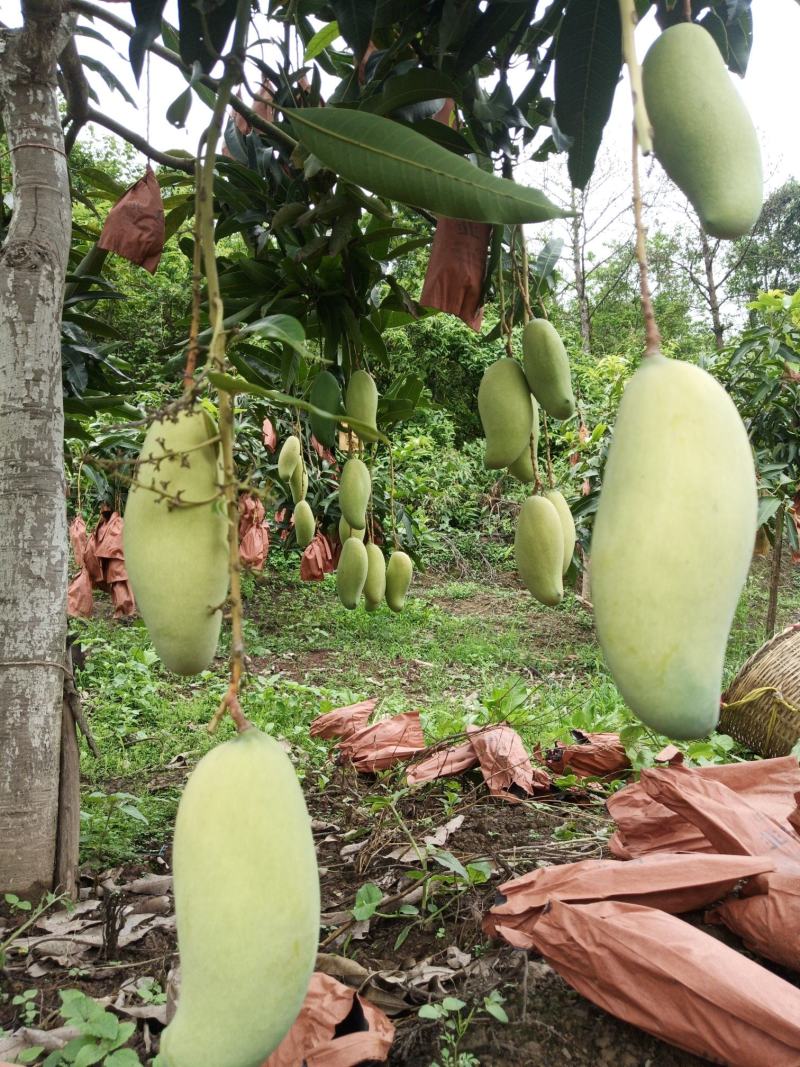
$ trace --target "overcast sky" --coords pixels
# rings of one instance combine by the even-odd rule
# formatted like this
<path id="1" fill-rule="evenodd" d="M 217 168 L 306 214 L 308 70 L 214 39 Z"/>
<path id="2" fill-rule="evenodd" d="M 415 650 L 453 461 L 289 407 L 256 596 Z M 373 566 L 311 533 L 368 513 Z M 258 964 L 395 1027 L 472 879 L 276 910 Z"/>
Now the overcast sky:
<path id="1" fill-rule="evenodd" d="M 733 79 L 747 104 L 760 136 L 768 191 L 793 175 L 800 175 L 800 138 L 798 134 L 797 106 L 800 99 L 800 62 L 797 57 L 800 40 L 800 5 L 794 0 L 753 0 L 755 31 L 750 63 L 745 79 Z M 198 99 L 194 102 L 186 130 L 175 130 L 164 118 L 167 106 L 185 87 L 186 83 L 176 69 L 154 57 L 151 69 L 150 141 L 161 150 L 180 148 L 194 152 L 209 113 Z M 110 93 L 97 75 L 90 77 L 101 98 L 101 108 L 128 127 L 144 135 L 146 127 L 146 78 L 137 89 L 127 63 L 127 38 L 98 22 L 97 26 L 112 42 L 118 54 L 88 37 L 79 39 L 80 52 L 102 59 L 113 70 L 139 104 L 138 110 L 125 103 L 120 94 Z M 602 152 L 604 158 L 622 162 L 629 160 L 631 111 L 629 90 L 626 77 L 618 87 L 610 122 L 606 129 Z M 549 166 L 544 174 L 540 165 L 527 165 L 519 177 L 530 184 L 542 185 L 556 176 L 563 166 L 561 156 L 558 163 Z M 637 48 L 640 59 L 658 31 L 652 12 L 637 29 Z M 19 23 L 19 0 L 0 0 L 0 19 L 7 24 Z M 117 15 L 130 18 L 129 5 L 114 3 L 108 9 Z M 513 74 L 521 88 L 529 75 L 522 63 Z M 177 22 L 176 1 L 168 0 L 166 13 L 171 22 Z"/>

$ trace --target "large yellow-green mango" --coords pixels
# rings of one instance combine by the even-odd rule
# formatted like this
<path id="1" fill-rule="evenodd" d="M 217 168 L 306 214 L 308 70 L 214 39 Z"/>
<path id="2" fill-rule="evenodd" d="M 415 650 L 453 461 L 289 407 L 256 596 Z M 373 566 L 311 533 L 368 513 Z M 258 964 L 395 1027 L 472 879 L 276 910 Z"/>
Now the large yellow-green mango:
<path id="1" fill-rule="evenodd" d="M 289 481 L 297 466 L 301 462 L 302 458 L 301 442 L 296 435 L 291 435 L 284 443 L 279 454 L 278 461 L 278 474 L 281 480 L 285 481 Z"/>
<path id="2" fill-rule="evenodd" d="M 728 394 L 708 373 L 694 366 L 657 355 L 646 358 L 624 391 L 605 470 L 591 548 L 592 597 L 598 635 L 608 666 L 623 697 L 640 719 L 658 732 L 674 738 L 692 738 L 706 735 L 717 723 L 725 646 L 738 599 L 748 572 L 756 528 L 757 503 L 754 467 L 746 430 Z"/>
<path id="3" fill-rule="evenodd" d="M 386 571 L 386 602 L 392 611 L 397 613 L 402 612 L 413 575 L 413 562 L 406 552 L 400 551 L 394 551 L 389 560 Z"/>
<path id="4" fill-rule="evenodd" d="M 532 409 L 530 393 L 522 368 L 516 360 L 509 358 L 501 358 L 487 368 L 480 383 L 478 395 L 478 408 L 486 440 L 485 465 L 487 469 L 499 469 L 513 464 L 528 445 L 532 428 Z"/>
<path id="5" fill-rule="evenodd" d="M 343 412 L 341 389 L 338 380 L 329 370 L 323 370 L 316 377 L 312 386 L 309 399 L 311 404 L 324 411 L 334 414 L 339 414 Z M 335 443 L 336 421 L 311 413 L 310 422 L 312 432 L 319 442 L 329 448 Z"/>
<path id="6" fill-rule="evenodd" d="M 368 612 L 377 611 L 384 599 L 386 590 L 386 563 L 382 550 L 371 541 L 366 547 L 368 559 L 368 571 L 364 589 L 365 607 Z"/>
<path id="7" fill-rule="evenodd" d="M 218 433 L 211 416 L 199 409 L 179 413 L 176 418 L 156 421 L 149 428 L 142 447 L 133 485 L 129 491 L 124 520 L 124 550 L 126 566 L 138 608 L 159 656 L 167 669 L 188 676 L 206 669 L 216 652 L 222 616 L 221 608 L 228 591 L 227 515 L 212 499 L 220 493 L 223 476 L 217 444 L 203 444 Z M 194 507 L 170 507 L 163 493 L 187 503 L 204 501 Z"/>
<path id="8" fill-rule="evenodd" d="M 294 527 L 297 543 L 302 548 L 306 548 L 314 538 L 316 529 L 316 522 L 311 508 L 306 500 L 301 500 L 296 505 L 294 509 Z"/>
<path id="9" fill-rule="evenodd" d="M 293 501 L 296 504 L 305 499 L 308 487 L 308 476 L 303 458 L 301 454 L 289 480 L 290 484 L 290 489 Z"/>
<path id="10" fill-rule="evenodd" d="M 508 468 L 509 473 L 522 483 L 529 483 L 535 481 L 534 461 L 538 462 L 539 416 L 536 401 L 531 397 L 533 416 L 531 439 L 519 457 Z"/>
<path id="11" fill-rule="evenodd" d="M 351 610 L 355 609 L 360 601 L 368 573 L 368 557 L 366 548 L 362 541 L 354 537 L 350 537 L 343 543 L 341 553 L 336 572 L 337 593 L 341 603 L 347 608 Z"/>
<path id="12" fill-rule="evenodd" d="M 320 904 L 318 871 L 311 827 L 300 785 L 291 762 L 279 744 L 253 727 L 206 754 L 191 774 L 178 807 L 173 848 L 174 887 L 181 979 L 177 1013 L 161 1036 L 159 1063 L 167 1067 L 258 1067 L 280 1043 L 299 1012 L 314 968 L 319 934 Z"/>
<path id="13" fill-rule="evenodd" d="M 563 578 L 564 534 L 561 520 L 552 502 L 544 497 L 537 495 L 528 498 L 522 506 L 517 524 L 514 548 L 516 561 L 521 580 L 536 599 L 548 606 L 556 606 L 563 598 Z"/>
<path id="14" fill-rule="evenodd" d="M 564 559 L 562 567 L 562 572 L 565 576 L 573 557 L 576 539 L 576 532 L 574 520 L 568 504 L 562 493 L 554 489 L 546 490 L 543 494 L 554 506 L 558 514 L 562 527 L 564 542 Z"/>
<path id="15" fill-rule="evenodd" d="M 370 374 L 363 370 L 357 370 L 352 374 L 348 383 L 345 400 L 345 409 L 347 415 L 366 424 L 373 432 L 369 432 L 362 427 L 357 430 L 358 436 L 365 440 L 377 440 L 377 427 L 376 423 L 378 400 L 378 391 L 374 380 Z"/>
<path id="16" fill-rule="evenodd" d="M 533 319 L 524 328 L 522 337 L 524 373 L 531 391 L 547 414 L 558 419 L 566 419 L 575 413 L 575 402 L 572 388 L 569 359 L 559 334 L 549 321 L 544 319 Z"/>
<path id="17" fill-rule="evenodd" d="M 708 234 L 729 240 L 750 232 L 761 211 L 763 196 L 762 166 L 757 135 L 744 103 L 735 88 L 717 46 L 710 34 L 700 25 L 683 22 L 667 28 L 648 50 L 642 66 L 645 103 L 653 131 L 655 152 L 665 171 L 691 202 Z"/>
<path id="18" fill-rule="evenodd" d="M 371 491 L 371 480 L 369 470 L 362 460 L 354 457 L 346 461 L 342 470 L 339 493 L 341 513 L 351 528 L 362 529 L 366 528 L 366 513 Z"/>
<path id="19" fill-rule="evenodd" d="M 356 537 L 363 541 L 366 533 L 366 528 L 358 529 L 350 526 L 342 515 L 338 523 L 339 538 L 342 545 L 349 537 Z"/>

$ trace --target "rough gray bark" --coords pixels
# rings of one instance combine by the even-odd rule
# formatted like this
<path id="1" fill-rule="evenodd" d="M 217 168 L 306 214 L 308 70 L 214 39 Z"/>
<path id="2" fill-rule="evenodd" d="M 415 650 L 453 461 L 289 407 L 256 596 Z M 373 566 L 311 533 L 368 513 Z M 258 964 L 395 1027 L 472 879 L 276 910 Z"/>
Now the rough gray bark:
<path id="1" fill-rule="evenodd" d="M 56 59 L 66 40 L 59 0 L 23 0 L 23 29 L 0 30 L 0 102 L 12 163 L 14 205 L 12 221 L 0 255 L 0 843 L 0 890 L 30 895 L 52 885 L 55 861 L 66 624 L 67 544 L 63 465 L 63 418 L 60 347 L 60 318 L 71 223 L 68 177 L 56 92 Z"/>

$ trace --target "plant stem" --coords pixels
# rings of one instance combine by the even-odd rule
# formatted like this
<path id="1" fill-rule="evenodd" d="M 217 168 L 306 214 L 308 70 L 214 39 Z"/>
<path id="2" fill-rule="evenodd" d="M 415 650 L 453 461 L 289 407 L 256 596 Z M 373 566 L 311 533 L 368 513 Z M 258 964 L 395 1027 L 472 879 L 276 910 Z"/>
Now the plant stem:
<path id="1" fill-rule="evenodd" d="M 636 256 L 639 268 L 640 298 L 645 325 L 645 356 L 655 355 L 660 353 L 661 337 L 656 320 L 649 286 L 646 241 L 646 234 L 643 219 L 639 173 L 637 133 L 635 123 L 632 130 L 632 189 L 636 236 Z"/>
<path id="2" fill-rule="evenodd" d="M 622 29 L 622 48 L 624 59 L 629 71 L 634 118 L 634 124 L 643 154 L 648 155 L 653 152 L 652 130 L 645 106 L 641 69 L 636 55 L 634 30 L 638 22 L 635 0 L 619 0 Z"/>

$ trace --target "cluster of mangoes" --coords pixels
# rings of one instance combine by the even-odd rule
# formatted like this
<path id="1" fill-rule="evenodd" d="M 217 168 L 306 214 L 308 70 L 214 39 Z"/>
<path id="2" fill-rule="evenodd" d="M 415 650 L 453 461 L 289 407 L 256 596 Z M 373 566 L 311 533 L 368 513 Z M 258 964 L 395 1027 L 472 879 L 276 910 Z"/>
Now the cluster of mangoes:
<path id="1" fill-rule="evenodd" d="M 534 319 L 526 325 L 522 336 L 523 364 L 510 357 L 500 358 L 485 371 L 479 388 L 478 405 L 486 440 L 485 466 L 489 469 L 505 468 L 522 483 L 536 482 L 539 425 L 538 402 L 549 416 L 559 419 L 571 417 L 575 409 L 568 356 L 558 333 L 548 320 Z M 557 489 L 531 496 L 523 504 L 517 526 L 515 541 L 515 556 L 520 577 L 527 588 L 541 603 L 556 606 L 563 598 L 563 579 L 572 559 L 575 543 L 575 526 L 566 500 Z"/>

